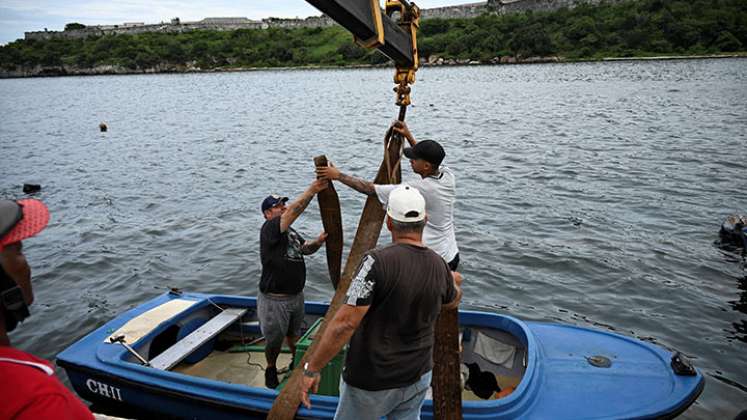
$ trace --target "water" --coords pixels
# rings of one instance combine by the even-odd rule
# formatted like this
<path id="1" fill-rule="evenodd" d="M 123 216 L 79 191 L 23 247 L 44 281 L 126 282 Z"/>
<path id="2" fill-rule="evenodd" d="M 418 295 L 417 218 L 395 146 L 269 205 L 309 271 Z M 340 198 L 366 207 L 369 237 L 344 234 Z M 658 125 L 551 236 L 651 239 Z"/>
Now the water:
<path id="1" fill-rule="evenodd" d="M 747 213 L 747 59 L 658 62 L 630 62 L 421 69 L 407 120 L 417 138 L 441 140 L 458 181 L 456 219 L 465 283 L 464 307 L 506 313 L 528 320 L 546 320 L 607 329 L 685 352 L 706 375 L 706 390 L 683 418 L 732 418 L 747 406 L 747 278 L 744 259 L 713 246 L 720 224 L 728 214 Z M 260 200 L 270 192 L 298 195 L 313 178 L 312 156 L 324 153 L 346 172 L 372 179 L 381 157 L 383 134 L 395 114 L 390 69 L 361 70 L 269 71 L 235 73 L 0 80 L 1 197 L 19 197 L 22 182 L 41 183 L 43 199 L 53 212 L 50 226 L 39 237 L 26 241 L 25 251 L 33 269 L 36 298 L 31 317 L 11 338 L 18 347 L 48 358 L 119 313 L 173 287 L 203 292 L 255 295 L 259 279 Z M 308 257 L 307 298 L 330 300 L 324 254 Z M 339 185 L 346 244 L 351 244 L 364 197 Z M 315 202 L 297 222 L 297 229 L 311 238 L 322 228 Z M 101 120 L 110 125 L 108 134 L 97 131 Z"/>

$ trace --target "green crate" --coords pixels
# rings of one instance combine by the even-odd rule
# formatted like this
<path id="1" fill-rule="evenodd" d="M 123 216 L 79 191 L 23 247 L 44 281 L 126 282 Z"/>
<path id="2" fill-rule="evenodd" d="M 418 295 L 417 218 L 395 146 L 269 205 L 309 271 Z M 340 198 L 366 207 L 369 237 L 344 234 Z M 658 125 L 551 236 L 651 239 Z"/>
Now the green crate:
<path id="1" fill-rule="evenodd" d="M 324 368 L 321 372 L 321 381 L 319 385 L 319 389 L 317 393 L 320 395 L 335 396 L 339 396 L 339 384 L 344 365 L 345 355 L 346 351 L 344 347 Z M 298 366 L 306 352 L 311 345 L 318 329 L 324 318 L 319 318 L 296 343 L 296 354 L 294 360 L 294 366 Z"/>

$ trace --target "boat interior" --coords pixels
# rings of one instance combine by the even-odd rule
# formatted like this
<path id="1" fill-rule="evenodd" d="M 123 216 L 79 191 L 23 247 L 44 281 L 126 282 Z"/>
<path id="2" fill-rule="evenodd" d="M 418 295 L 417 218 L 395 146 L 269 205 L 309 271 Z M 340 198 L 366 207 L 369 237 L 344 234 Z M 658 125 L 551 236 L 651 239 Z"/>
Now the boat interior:
<path id="1" fill-rule="evenodd" d="M 117 345 L 116 339 L 133 344 L 123 355 L 124 362 L 143 364 L 145 360 L 153 368 L 234 384 L 240 384 L 255 387 L 264 387 L 264 372 L 266 365 L 264 353 L 264 342 L 254 307 L 240 307 L 214 304 L 199 305 L 197 301 L 174 299 L 133 318 L 111 335 L 107 341 Z M 493 400 L 508 396 L 518 385 L 526 369 L 527 361 L 526 344 L 510 333 L 498 329 L 460 325 L 461 365 L 463 400 Z M 345 349 L 322 372 L 320 394 L 337 396 Z M 297 343 L 296 363 L 300 361 L 312 341 L 324 313 L 313 314 L 308 309 L 301 336 Z M 277 362 L 280 384 L 278 389 L 283 387 L 292 367 L 293 356 L 285 344 Z"/>

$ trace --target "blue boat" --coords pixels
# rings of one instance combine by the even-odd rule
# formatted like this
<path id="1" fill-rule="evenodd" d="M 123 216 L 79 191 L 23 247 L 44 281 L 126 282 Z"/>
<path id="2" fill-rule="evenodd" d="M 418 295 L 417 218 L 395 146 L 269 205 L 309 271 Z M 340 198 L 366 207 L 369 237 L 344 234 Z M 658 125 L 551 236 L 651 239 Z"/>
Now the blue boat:
<path id="1" fill-rule="evenodd" d="M 270 409 L 279 391 L 262 387 L 264 356 L 256 315 L 256 298 L 186 293 L 176 291 L 164 294 L 126 312 L 93 331 L 57 355 L 57 364 L 65 369 L 76 392 L 95 404 L 127 409 L 140 414 L 152 413 L 175 417 L 209 419 L 245 417 L 263 418 Z M 509 316 L 483 312 L 459 311 L 463 363 L 484 372 L 492 373 L 503 392 L 483 400 L 470 390 L 470 378 L 463 393 L 463 414 L 465 419 L 579 419 L 670 418 L 680 414 L 695 401 L 705 385 L 703 377 L 697 369 L 685 374 L 675 373 L 672 353 L 655 345 L 606 331 L 568 325 L 522 321 Z M 312 419 L 332 418 L 337 404 L 336 395 L 313 395 L 311 409 L 300 408 L 296 417 Z M 310 302 L 305 305 L 309 326 L 327 312 L 328 304 Z M 433 404 L 426 398 L 422 418 L 433 419 Z M 325 370 L 327 379 L 339 380 Z"/>

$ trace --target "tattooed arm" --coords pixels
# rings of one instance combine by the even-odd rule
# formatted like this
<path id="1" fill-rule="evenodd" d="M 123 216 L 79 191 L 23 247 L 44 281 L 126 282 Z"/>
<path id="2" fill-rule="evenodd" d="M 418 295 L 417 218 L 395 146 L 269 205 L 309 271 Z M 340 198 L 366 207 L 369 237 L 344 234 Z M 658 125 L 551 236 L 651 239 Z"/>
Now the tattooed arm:
<path id="1" fill-rule="evenodd" d="M 344 184 L 352 188 L 361 193 L 365 194 L 369 196 L 376 196 L 375 188 L 374 187 L 374 183 L 342 173 L 340 173 L 338 180 Z"/>
<path id="2" fill-rule="evenodd" d="M 280 232 L 286 232 L 290 226 L 306 208 L 316 194 L 328 187 L 328 181 L 324 180 L 315 180 L 301 195 L 288 205 L 286 211 L 281 215 L 280 222 Z"/>
<path id="3" fill-rule="evenodd" d="M 330 165 L 326 167 L 318 167 L 315 172 L 320 179 L 333 180 L 337 180 L 351 188 L 361 193 L 371 196 L 376 196 L 375 188 L 373 183 L 359 178 L 342 173 L 342 172 L 330 163 Z"/>

